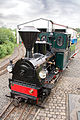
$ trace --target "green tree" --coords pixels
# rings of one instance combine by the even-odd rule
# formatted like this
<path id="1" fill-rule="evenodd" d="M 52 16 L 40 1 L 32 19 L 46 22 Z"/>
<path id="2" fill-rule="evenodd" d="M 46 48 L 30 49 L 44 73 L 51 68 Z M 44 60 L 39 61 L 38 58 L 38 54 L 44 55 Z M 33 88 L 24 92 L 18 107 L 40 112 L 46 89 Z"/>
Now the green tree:
<path id="1" fill-rule="evenodd" d="M 10 29 L 5 28 L 1 27 L 3 28 L 0 28 L 0 58 L 2 58 L 6 56 L 7 55 L 11 54 L 13 52 L 15 43 L 16 43 L 16 38 L 14 33 L 16 33 Z"/>
<path id="2" fill-rule="evenodd" d="M 16 43 L 16 38 L 12 31 L 10 29 L 4 28 L 0 28 L 0 44 L 6 43 L 6 42 L 10 41 L 14 43 Z"/>

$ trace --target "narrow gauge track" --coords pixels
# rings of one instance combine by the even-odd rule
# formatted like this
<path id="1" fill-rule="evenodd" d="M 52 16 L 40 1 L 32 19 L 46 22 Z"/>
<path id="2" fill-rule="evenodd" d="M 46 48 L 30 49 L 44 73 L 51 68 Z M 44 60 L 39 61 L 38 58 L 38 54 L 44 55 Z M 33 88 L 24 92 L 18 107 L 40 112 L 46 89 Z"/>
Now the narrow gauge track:
<path id="1" fill-rule="evenodd" d="M 0 115 L 0 119 L 2 117 L 4 113 L 5 113 L 12 103 L 14 101 L 12 101 L 9 103 L 8 104 L 1 114 Z"/>
<path id="2" fill-rule="evenodd" d="M 11 105 L 12 105 L 13 101 L 11 102 L 7 105 L 6 109 L 1 113 L 1 115 L 0 115 L 0 120 L 8 120 L 11 119 L 11 120 L 23 120 L 24 119 L 24 120 L 27 120 L 30 114 L 30 115 L 34 108 L 34 106 L 31 106 L 27 104 L 22 105 L 20 104 L 19 107 L 13 106 L 11 107 Z M 10 107 L 11 107 L 11 108 Z M 9 109 L 9 110 L 8 110 Z"/>
<path id="3" fill-rule="evenodd" d="M 25 105 L 24 108 L 21 113 L 18 119 L 15 120 L 28 120 L 29 115 L 30 116 L 32 112 L 35 107 L 36 106 L 30 106 L 28 110 L 26 110 L 26 106 L 27 106 L 29 105 Z"/>
<path id="4" fill-rule="evenodd" d="M 12 60 L 14 64 L 18 59 L 22 57 L 23 59 L 24 55 L 24 50 L 22 48 L 22 56 L 19 57 L 20 53 L 20 48 L 23 46 L 19 46 L 18 49 L 18 53 Z M 0 68 L 0 76 L 6 73 L 7 71 L 6 67 L 9 65 L 9 62 L 7 63 Z"/>
<path id="5" fill-rule="evenodd" d="M 13 102 L 13 100 L 9 103 L 8 104 L 1 114 L 0 115 L 0 120 L 2 120 L 3 117 L 8 109 L 9 109 Z M 7 120 L 6 119 L 14 109 L 16 107 L 14 106 L 8 113 L 4 118 L 3 120 Z"/>

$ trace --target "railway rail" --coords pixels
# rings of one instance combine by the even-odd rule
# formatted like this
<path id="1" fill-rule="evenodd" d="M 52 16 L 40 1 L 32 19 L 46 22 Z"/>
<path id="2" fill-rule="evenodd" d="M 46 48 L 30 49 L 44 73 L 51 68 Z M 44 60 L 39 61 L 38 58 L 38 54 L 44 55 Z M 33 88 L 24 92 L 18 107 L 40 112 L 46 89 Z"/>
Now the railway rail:
<path id="1" fill-rule="evenodd" d="M 14 102 L 12 101 L 11 101 L 4 110 L 1 114 L 0 116 L 0 120 L 9 120 L 7 119 L 16 120 L 23 120 L 21 119 L 27 120 L 34 108 L 34 106 L 31 106 L 27 104 L 22 105 L 24 104 L 21 105 L 20 103 L 19 107 L 17 107 L 12 104 Z M 8 109 L 9 109 L 9 110 L 8 111 Z"/>
<path id="2" fill-rule="evenodd" d="M 23 46 L 19 46 L 18 48 L 18 53 L 12 60 L 14 64 L 18 59 L 22 57 L 23 59 L 24 55 L 24 51 L 22 47 L 22 55 L 21 57 L 20 54 L 21 51 L 19 49 Z M 9 62 L 8 62 L 0 68 L 0 76 L 6 73 L 7 71 L 6 67 L 9 65 Z"/>
<path id="3" fill-rule="evenodd" d="M 12 105 L 13 101 L 9 102 L 8 104 L 0 115 L 0 120 L 1 120 L 4 115 L 11 105 Z M 14 109 L 11 109 L 8 113 L 4 118 L 3 120 L 7 120 L 6 119 L 9 115 Z M 13 108 L 14 108 L 14 107 L 13 106 Z"/>

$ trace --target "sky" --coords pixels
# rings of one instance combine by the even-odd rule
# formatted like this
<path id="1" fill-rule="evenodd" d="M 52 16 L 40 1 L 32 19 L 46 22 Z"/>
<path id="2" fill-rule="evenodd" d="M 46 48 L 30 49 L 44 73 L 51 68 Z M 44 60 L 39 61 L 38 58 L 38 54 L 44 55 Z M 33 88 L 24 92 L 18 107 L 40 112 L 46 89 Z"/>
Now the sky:
<path id="1" fill-rule="evenodd" d="M 44 18 L 52 20 L 53 22 L 69 26 L 75 28 L 80 28 L 80 0 L 0 0 L 0 26 L 6 26 L 16 28 L 17 25 L 21 23 L 29 21 L 35 19 L 40 18 Z"/>

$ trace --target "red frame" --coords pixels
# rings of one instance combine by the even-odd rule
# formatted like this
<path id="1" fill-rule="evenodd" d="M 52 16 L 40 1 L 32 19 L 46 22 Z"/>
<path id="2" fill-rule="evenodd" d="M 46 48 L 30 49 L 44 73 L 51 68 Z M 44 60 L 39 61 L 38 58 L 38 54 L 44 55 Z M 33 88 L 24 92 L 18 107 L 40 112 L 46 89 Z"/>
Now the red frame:
<path id="1" fill-rule="evenodd" d="M 37 89 L 31 88 L 24 86 L 23 86 L 16 84 L 11 84 L 11 90 L 21 93 L 25 94 L 36 97 L 38 96 L 38 92 Z"/>

